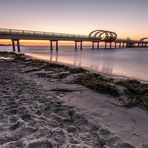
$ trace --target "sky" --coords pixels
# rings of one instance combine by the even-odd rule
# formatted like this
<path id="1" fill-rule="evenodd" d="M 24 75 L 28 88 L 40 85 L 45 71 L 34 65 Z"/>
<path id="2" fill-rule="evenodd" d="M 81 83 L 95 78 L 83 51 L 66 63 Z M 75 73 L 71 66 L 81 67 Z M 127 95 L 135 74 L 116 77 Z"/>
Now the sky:
<path id="1" fill-rule="evenodd" d="M 148 0 L 0 0 L 0 28 L 10 28 L 30 30 L 55 32 L 66 33 L 82 34 L 87 35 L 92 31 L 97 29 L 113 31 L 117 33 L 119 38 L 125 38 L 129 37 L 132 39 L 139 39 L 143 37 L 148 37 L 148 21 L 147 17 L 148 11 Z"/>

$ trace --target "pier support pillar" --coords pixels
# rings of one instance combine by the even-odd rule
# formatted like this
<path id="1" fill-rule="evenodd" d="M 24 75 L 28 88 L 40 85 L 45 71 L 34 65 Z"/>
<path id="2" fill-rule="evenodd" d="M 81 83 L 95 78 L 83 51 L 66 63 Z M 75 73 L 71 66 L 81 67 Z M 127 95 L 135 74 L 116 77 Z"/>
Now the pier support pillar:
<path id="1" fill-rule="evenodd" d="M 20 52 L 20 44 L 19 40 L 17 40 L 17 44 L 18 52 Z"/>
<path id="2" fill-rule="evenodd" d="M 107 47 L 107 42 L 105 42 L 105 50 Z"/>
<path id="3" fill-rule="evenodd" d="M 12 44 L 13 52 L 15 52 L 15 42 L 16 41 L 12 40 Z"/>
<path id="4" fill-rule="evenodd" d="M 134 43 L 127 43 L 126 47 L 129 48 L 130 48 L 134 47 Z"/>
<path id="5" fill-rule="evenodd" d="M 83 43 L 82 45 L 83 41 L 75 41 L 75 50 L 79 49 L 78 48 L 78 43 L 80 43 L 80 49 L 82 52 L 83 45 Z"/>
<path id="6" fill-rule="evenodd" d="M 75 41 L 75 50 L 77 50 L 77 41 Z"/>
<path id="7" fill-rule="evenodd" d="M 142 43 L 141 42 L 140 47 L 142 47 Z"/>
<path id="8" fill-rule="evenodd" d="M 119 48 L 121 48 L 121 41 L 119 44 Z"/>
<path id="9" fill-rule="evenodd" d="M 115 41 L 115 50 L 117 47 L 117 43 Z"/>
<path id="10" fill-rule="evenodd" d="M 82 50 L 83 45 L 82 44 L 82 40 L 80 43 L 80 50 Z"/>
<path id="11" fill-rule="evenodd" d="M 129 43 L 127 43 L 127 48 L 130 48 L 131 46 L 131 44 Z"/>
<path id="12" fill-rule="evenodd" d="M 122 48 L 124 48 L 124 41 L 122 44 Z"/>
<path id="13" fill-rule="evenodd" d="M 58 41 L 56 41 L 56 51 L 58 51 Z"/>
<path id="14" fill-rule="evenodd" d="M 94 41 L 93 43 L 92 41 L 92 49 L 94 49 L 95 45 Z"/>
<path id="15" fill-rule="evenodd" d="M 12 39 L 12 44 L 13 52 L 15 52 L 16 51 L 15 46 L 16 45 L 19 53 L 20 51 L 20 41 L 17 39 Z M 16 44 L 15 45 L 15 43 L 16 43 Z"/>
<path id="16" fill-rule="evenodd" d="M 112 42 L 110 42 L 110 50 L 112 47 Z"/>
<path id="17" fill-rule="evenodd" d="M 50 46 L 51 52 L 53 49 L 53 43 L 54 42 L 50 41 Z"/>
<path id="18" fill-rule="evenodd" d="M 100 42 L 97 42 L 97 49 L 101 48 L 100 47 Z"/>
<path id="19" fill-rule="evenodd" d="M 50 50 L 53 51 L 53 42 L 55 42 L 55 48 L 57 52 L 59 48 L 58 45 L 58 40 L 53 40 L 55 41 L 51 40 L 50 41 Z"/>
<path id="20" fill-rule="evenodd" d="M 132 47 L 135 47 L 135 43 L 132 43 Z"/>

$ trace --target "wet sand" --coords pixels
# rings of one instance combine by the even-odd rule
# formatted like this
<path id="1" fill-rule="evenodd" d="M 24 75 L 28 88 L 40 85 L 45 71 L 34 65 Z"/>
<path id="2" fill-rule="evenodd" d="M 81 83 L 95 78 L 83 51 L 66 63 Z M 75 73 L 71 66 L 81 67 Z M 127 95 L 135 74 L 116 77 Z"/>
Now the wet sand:
<path id="1" fill-rule="evenodd" d="M 146 148 L 146 144 L 147 129 L 142 130 L 147 127 L 148 116 L 145 111 L 139 109 L 134 112 L 134 110 L 126 111 L 127 109 L 115 106 L 105 101 L 112 98 L 92 91 L 80 85 L 70 83 L 75 76 L 79 75 L 79 73 L 70 74 L 61 67 L 55 65 L 53 66 L 49 65 L 49 69 L 42 69 L 43 63 L 40 67 L 35 66 L 29 58 L 24 60 L 18 56 L 18 60 L 12 58 L 16 55 L 8 55 L 6 53 L 3 57 L 1 54 L 0 63 L 0 136 L 0 147 L 3 148 L 73 148 L 111 148 L 115 147 L 120 148 L 132 148 L 136 146 L 144 147 Z M 123 132 L 119 131 L 123 125 L 128 123 L 132 125 L 126 125 L 127 129 Z M 126 113 L 132 114 L 126 118 L 124 122 L 120 121 Z M 112 121 L 114 119 L 113 125 L 109 125 L 110 121 L 105 117 L 109 116 Z M 143 128 L 138 129 L 135 124 L 139 124 L 140 121 L 143 127 Z M 137 138 L 133 140 L 127 137 L 133 136 L 135 134 Z M 118 127 L 116 132 L 116 122 L 119 120 Z M 99 120 L 101 115 L 105 120 Z M 133 128 L 129 133 L 128 129 Z M 100 110 L 95 110 L 95 108 L 100 108 Z M 137 133 L 134 132 L 136 127 Z M 100 100 L 98 103 L 96 99 Z M 94 106 L 98 104 L 101 106 Z M 145 114 L 142 117 L 141 114 Z"/>

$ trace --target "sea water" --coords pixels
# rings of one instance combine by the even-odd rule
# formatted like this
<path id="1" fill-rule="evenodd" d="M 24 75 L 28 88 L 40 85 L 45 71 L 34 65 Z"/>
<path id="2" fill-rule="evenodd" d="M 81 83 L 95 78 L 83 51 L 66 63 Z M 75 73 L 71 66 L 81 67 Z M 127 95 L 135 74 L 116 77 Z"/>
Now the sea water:
<path id="1" fill-rule="evenodd" d="M 73 46 L 60 46 L 58 52 L 54 49 L 51 52 L 50 47 L 44 46 L 29 47 L 25 46 L 21 46 L 21 52 L 26 54 L 32 57 L 44 60 L 63 63 L 85 68 L 96 72 L 99 72 L 111 75 L 119 76 L 124 77 L 146 81 L 148 81 L 148 48 L 131 48 L 105 49 L 91 49 L 91 48 L 87 46 L 88 47 L 85 46 L 82 51 L 79 49 L 75 50 Z M 10 46 L 0 46 L 0 51 L 12 51 L 12 47 Z"/>

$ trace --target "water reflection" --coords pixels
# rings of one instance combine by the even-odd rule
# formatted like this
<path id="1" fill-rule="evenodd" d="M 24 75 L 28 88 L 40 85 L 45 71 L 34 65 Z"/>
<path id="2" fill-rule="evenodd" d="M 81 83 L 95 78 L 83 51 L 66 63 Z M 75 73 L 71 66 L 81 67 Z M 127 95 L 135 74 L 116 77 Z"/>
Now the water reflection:
<path id="1" fill-rule="evenodd" d="M 48 61 L 54 62 L 58 62 L 58 52 L 57 50 L 54 57 L 54 54 L 52 50 L 49 54 L 50 55 L 49 59 L 51 59 Z M 44 58 L 43 59 L 44 61 Z M 48 60 L 48 59 L 47 58 L 47 60 Z"/>
<path id="2" fill-rule="evenodd" d="M 79 52 L 75 51 L 74 54 L 74 64 L 72 65 L 76 66 L 81 67 L 81 59 L 82 51 Z"/>
<path id="3" fill-rule="evenodd" d="M 114 49 L 110 50 L 110 49 L 105 50 L 103 49 L 97 50 L 85 49 L 82 51 L 77 51 L 70 49 L 62 49 L 57 52 L 55 51 L 43 50 L 42 52 L 32 51 L 26 52 L 26 54 L 27 54 L 36 58 L 37 58 L 54 62 L 59 62 L 67 64 L 70 64 L 75 66 L 82 67 L 89 69 L 93 71 L 100 72 L 113 75 L 123 76 L 142 80 L 148 81 L 148 75 L 147 77 L 148 69 L 148 58 L 147 60 L 148 53 L 148 49 Z"/>

